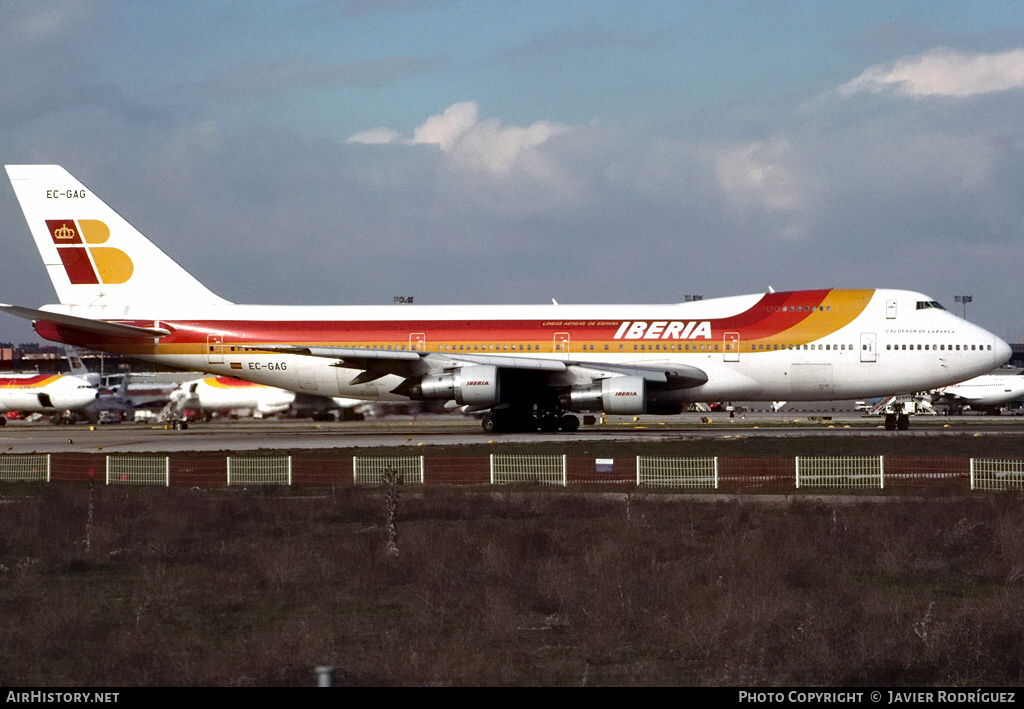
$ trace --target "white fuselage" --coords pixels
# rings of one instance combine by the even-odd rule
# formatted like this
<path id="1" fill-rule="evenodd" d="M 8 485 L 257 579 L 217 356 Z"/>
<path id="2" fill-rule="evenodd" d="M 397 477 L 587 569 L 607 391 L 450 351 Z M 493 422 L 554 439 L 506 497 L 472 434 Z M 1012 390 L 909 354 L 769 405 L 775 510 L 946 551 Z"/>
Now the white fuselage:
<path id="1" fill-rule="evenodd" d="M 338 346 L 383 351 L 419 350 L 458 366 L 471 357 L 550 359 L 588 367 L 577 382 L 571 365 L 561 381 L 566 386 L 587 383 L 602 364 L 652 366 L 690 365 L 707 373 L 707 383 L 663 395 L 673 401 L 768 400 L 806 401 L 873 397 L 933 389 L 989 372 L 1009 359 L 1010 349 L 1000 338 L 944 309 L 924 294 L 879 289 L 862 291 L 802 291 L 732 297 L 666 305 L 389 306 L 265 306 L 216 304 L 200 308 L 174 305 L 97 308 L 86 306 L 47 306 L 44 310 L 171 330 L 172 335 L 149 345 L 120 348 L 130 356 L 306 393 L 369 400 L 407 400 L 393 391 L 404 378 L 390 373 L 369 381 L 354 381 L 363 369 L 338 366 L 335 359 L 247 350 L 253 345 L 277 343 Z"/>
<path id="2" fill-rule="evenodd" d="M 47 413 L 51 412 L 82 409 L 94 401 L 97 394 L 97 388 L 79 377 L 64 375 L 34 375 L 12 375 L 0 376 L 0 412 L 14 411 Z"/>
<path id="3" fill-rule="evenodd" d="M 986 374 L 952 385 L 942 387 L 934 391 L 935 400 L 966 405 L 991 407 L 1003 405 L 1019 399 L 1024 399 L 1024 374 L 1019 372 L 1012 374 Z"/>
<path id="4" fill-rule="evenodd" d="M 295 399 L 295 392 L 269 386 L 234 380 L 222 377 L 206 377 L 184 382 L 171 395 L 172 400 L 181 399 L 182 406 L 196 408 L 206 412 L 213 412 L 237 410 L 249 410 L 265 416 L 286 411 Z"/>

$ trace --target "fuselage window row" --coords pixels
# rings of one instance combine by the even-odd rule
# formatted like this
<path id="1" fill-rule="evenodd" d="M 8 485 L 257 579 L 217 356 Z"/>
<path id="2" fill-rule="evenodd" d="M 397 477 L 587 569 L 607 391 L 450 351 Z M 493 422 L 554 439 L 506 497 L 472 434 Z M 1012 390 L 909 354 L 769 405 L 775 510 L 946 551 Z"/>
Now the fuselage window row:
<path id="1" fill-rule="evenodd" d="M 520 351 L 539 352 L 543 349 L 541 345 L 524 344 L 454 345 L 442 344 L 431 346 L 421 342 L 411 346 L 412 350 L 463 351 L 491 352 L 496 351 Z M 890 351 L 992 351 L 992 345 L 962 344 L 896 344 L 888 343 L 885 349 Z M 806 350 L 844 351 L 857 349 L 853 344 L 819 344 L 749 344 L 749 351 Z M 633 351 L 682 351 L 704 352 L 721 351 L 721 344 L 696 345 L 654 344 L 633 344 Z M 397 350 L 405 351 L 411 348 L 405 345 L 396 345 L 375 344 L 371 345 L 346 345 L 358 349 Z M 581 351 L 595 351 L 595 344 L 583 344 L 579 346 Z M 734 344 L 739 350 L 739 343 L 728 343 L 724 346 L 726 351 L 731 351 Z M 861 350 L 866 351 L 870 349 L 869 344 L 862 344 Z M 604 351 L 610 351 L 610 345 L 603 344 Z M 561 351 L 561 345 L 555 345 L 555 351 Z M 231 346 L 228 351 L 235 352 L 237 347 Z M 617 349 L 622 352 L 624 345 L 620 344 Z M 209 351 L 214 352 L 216 347 L 210 346 Z"/>

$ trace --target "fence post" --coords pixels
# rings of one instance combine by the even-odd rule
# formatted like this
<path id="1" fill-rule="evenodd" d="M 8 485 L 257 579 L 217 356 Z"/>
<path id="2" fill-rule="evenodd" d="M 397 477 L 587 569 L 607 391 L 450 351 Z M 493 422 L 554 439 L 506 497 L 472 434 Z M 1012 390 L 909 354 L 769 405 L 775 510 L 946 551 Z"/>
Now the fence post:
<path id="1" fill-rule="evenodd" d="M 641 456 L 637 454 L 636 459 L 636 484 L 638 488 L 641 483 Z"/>
<path id="2" fill-rule="evenodd" d="M 288 486 L 292 486 L 292 457 L 290 454 L 287 458 L 287 477 L 288 483 L 287 481 Z"/>
<path id="3" fill-rule="evenodd" d="M 110 484 L 110 457 L 108 454 L 105 458 L 105 484 L 108 485 Z"/>
<path id="4" fill-rule="evenodd" d="M 799 460 L 800 460 L 799 456 L 795 456 L 795 479 L 796 489 L 799 489 L 800 485 L 800 465 Z"/>
<path id="5" fill-rule="evenodd" d="M 973 490 L 975 489 L 975 460 L 973 457 L 969 459 L 970 469 L 970 489 Z"/>
<path id="6" fill-rule="evenodd" d="M 880 455 L 879 458 L 879 465 L 880 485 L 880 489 L 884 489 L 884 456 Z"/>
<path id="7" fill-rule="evenodd" d="M 489 456 L 489 466 L 490 470 L 489 474 L 490 480 L 490 484 L 493 485 L 495 484 L 495 466 L 494 455 L 492 452 Z"/>
<path id="8" fill-rule="evenodd" d="M 567 455 L 563 453 L 562 458 L 562 483 L 563 487 L 567 487 Z"/>
<path id="9" fill-rule="evenodd" d="M 335 672 L 336 668 L 333 666 L 324 666 L 316 666 L 317 684 L 318 687 L 331 687 L 335 686 Z"/>
<path id="10" fill-rule="evenodd" d="M 714 481 L 714 488 L 718 490 L 719 484 L 719 479 L 718 458 L 716 455 L 713 459 Z"/>
<path id="11" fill-rule="evenodd" d="M 48 453 L 46 457 L 47 464 L 46 481 L 47 483 L 51 482 L 51 454 Z"/>

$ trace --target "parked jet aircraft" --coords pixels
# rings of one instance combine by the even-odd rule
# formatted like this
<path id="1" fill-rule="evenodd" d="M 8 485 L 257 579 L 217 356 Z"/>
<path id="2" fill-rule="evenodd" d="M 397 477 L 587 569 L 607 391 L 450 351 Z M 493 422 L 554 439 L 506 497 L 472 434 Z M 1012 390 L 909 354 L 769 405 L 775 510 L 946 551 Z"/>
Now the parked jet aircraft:
<path id="1" fill-rule="evenodd" d="M 485 431 L 577 429 L 580 420 L 570 412 L 602 411 L 608 414 L 674 413 L 693 401 L 746 400 L 802 401 L 863 398 L 935 388 L 976 376 L 1006 362 L 1011 348 L 994 335 L 952 314 L 927 295 L 906 291 L 874 289 L 773 292 L 664 305 L 383 306 L 317 307 L 232 304 L 211 292 L 58 165 L 6 166 L 9 176 L 61 303 L 37 309 L 4 304 L 0 310 L 34 321 L 37 332 L 47 339 L 306 393 L 386 401 L 444 401 L 471 411 L 489 411 L 482 421 Z"/>
<path id="2" fill-rule="evenodd" d="M 8 419 L 1 414 L 13 411 L 28 413 L 43 413 L 60 416 L 64 412 L 84 412 L 85 408 L 94 401 L 97 395 L 97 390 L 93 385 L 81 378 L 67 375 L 33 374 L 16 375 L 9 374 L 0 376 L 0 426 L 6 425 Z"/>
<path id="3" fill-rule="evenodd" d="M 190 408 L 201 416 L 246 411 L 259 417 L 293 413 L 298 406 L 303 414 L 325 419 L 328 412 L 335 412 L 337 418 L 346 418 L 344 411 L 362 403 L 356 400 L 309 395 L 243 380 L 220 376 L 208 376 L 184 382 L 171 394 L 165 417 L 178 415 Z"/>
<path id="4" fill-rule="evenodd" d="M 983 375 L 955 384 L 939 388 L 931 392 L 931 404 L 946 404 L 955 410 L 961 410 L 967 406 L 972 410 L 998 414 L 1002 406 L 1019 399 L 1024 399 L 1024 370 L 1011 373 L 992 373 Z"/>
<path id="5" fill-rule="evenodd" d="M 209 376 L 184 382 L 172 392 L 170 407 L 179 414 L 186 409 L 191 409 L 203 416 L 234 411 L 247 410 L 261 417 L 268 416 L 286 411 L 295 399 L 295 392 L 242 380 L 219 376 Z"/>

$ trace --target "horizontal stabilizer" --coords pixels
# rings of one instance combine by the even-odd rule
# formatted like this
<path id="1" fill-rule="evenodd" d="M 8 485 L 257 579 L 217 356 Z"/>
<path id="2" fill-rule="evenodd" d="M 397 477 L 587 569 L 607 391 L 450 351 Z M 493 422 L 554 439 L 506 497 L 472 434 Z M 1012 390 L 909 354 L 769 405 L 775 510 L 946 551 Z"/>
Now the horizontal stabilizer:
<path id="1" fill-rule="evenodd" d="M 44 321 L 72 327 L 81 330 L 101 335 L 117 337 L 150 337 L 161 338 L 169 335 L 170 331 L 164 328 L 148 328 L 112 322 L 103 321 L 6 304 L 0 304 L 0 311 L 25 319 L 33 321 Z"/>

